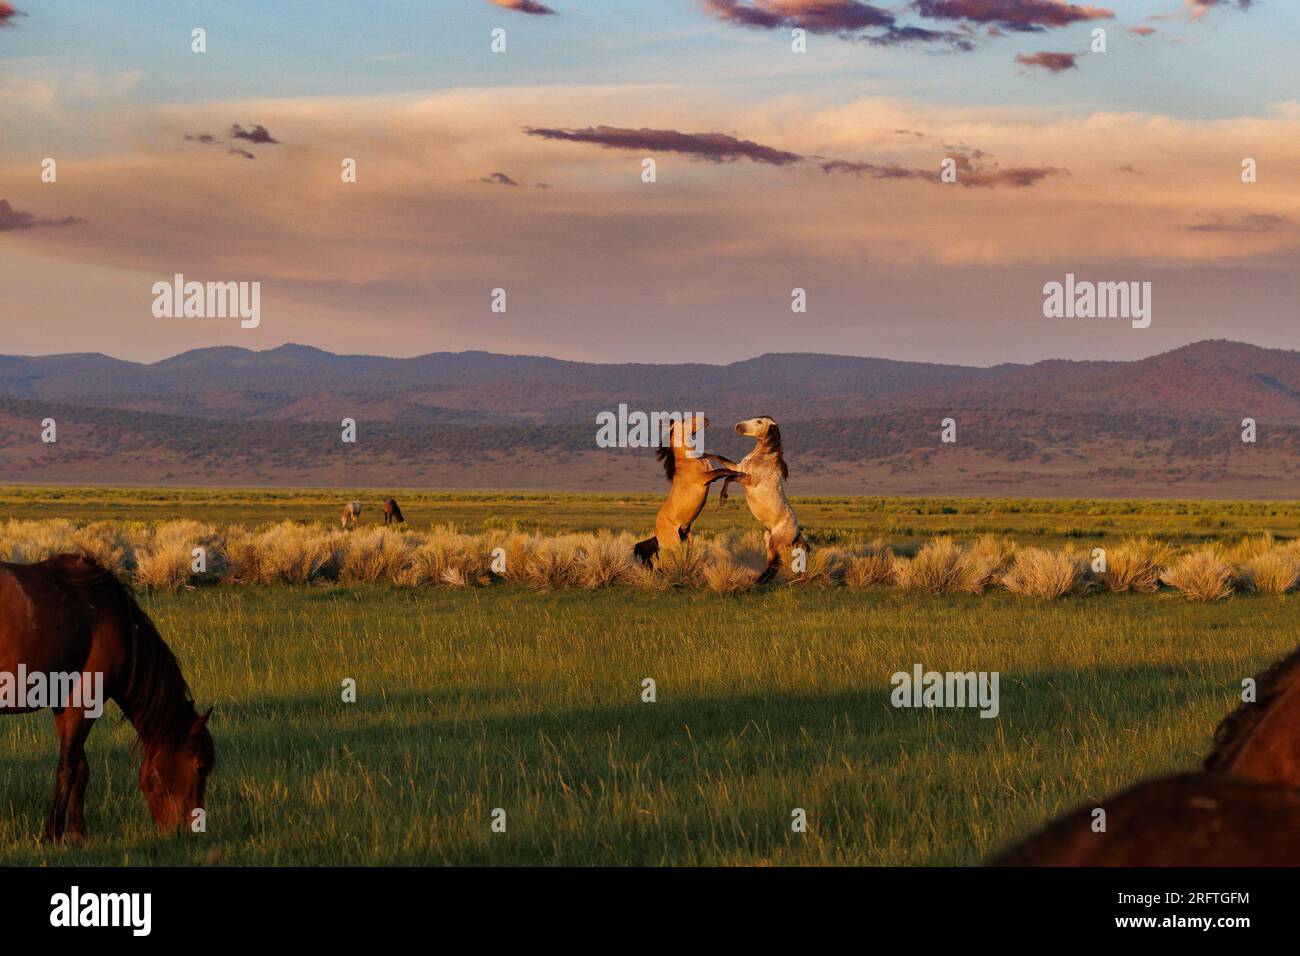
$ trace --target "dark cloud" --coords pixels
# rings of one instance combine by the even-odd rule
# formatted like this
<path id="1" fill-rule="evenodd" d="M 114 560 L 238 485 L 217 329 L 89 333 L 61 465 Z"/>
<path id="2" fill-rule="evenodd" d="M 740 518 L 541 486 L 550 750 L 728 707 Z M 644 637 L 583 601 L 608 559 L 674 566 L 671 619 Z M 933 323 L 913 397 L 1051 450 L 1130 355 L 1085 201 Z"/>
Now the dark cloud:
<path id="1" fill-rule="evenodd" d="M 246 159 L 255 160 L 256 156 L 252 153 L 250 151 L 239 148 L 232 147 L 227 151 L 232 154 L 241 156 Z"/>
<path id="2" fill-rule="evenodd" d="M 1278 214 L 1250 214 L 1229 220 L 1216 215 L 1209 221 L 1187 227 L 1188 231 L 1220 233 L 1261 233 L 1278 231 L 1291 225 L 1291 221 L 1286 217 Z"/>
<path id="3" fill-rule="evenodd" d="M 1054 0 L 915 0 L 913 7 L 921 15 L 930 19 L 959 20 L 982 24 L 992 24 L 1006 31 L 1023 32 L 1037 32 L 1082 21 L 1114 18 L 1113 10 L 1088 4 L 1065 3 Z"/>
<path id="4" fill-rule="evenodd" d="M 245 140 L 257 144 L 279 144 L 278 140 L 274 139 L 265 127 L 256 123 L 251 130 L 245 130 L 240 124 L 233 124 L 228 134 L 229 138 Z"/>
<path id="5" fill-rule="evenodd" d="M 971 155 L 954 153 L 948 156 L 955 162 L 957 171 L 956 184 L 968 187 L 992 188 L 1003 187 L 1023 188 L 1032 186 L 1048 176 L 1066 171 L 1055 167 L 1014 167 L 1002 168 L 992 164 L 981 165 L 974 162 Z M 825 173 L 841 173 L 884 180 L 911 179 L 944 184 L 939 170 L 841 160 L 831 160 L 819 164 Z M 985 154 L 976 151 L 981 157 Z"/>
<path id="6" fill-rule="evenodd" d="M 509 186 L 519 186 L 520 184 L 505 173 L 499 172 L 495 172 L 481 178 L 479 182 L 491 184 L 497 184 Z"/>
<path id="7" fill-rule="evenodd" d="M 534 15 L 555 15 L 556 11 L 535 0 L 488 0 L 498 7 Z"/>
<path id="8" fill-rule="evenodd" d="M 1234 5 L 1239 9 L 1244 10 L 1248 10 L 1255 4 L 1255 0 L 1187 0 L 1188 4 L 1194 7 L 1199 8 L 1194 15 L 1199 16 L 1211 8 L 1222 7 L 1230 7 Z"/>
<path id="9" fill-rule="evenodd" d="M 1054 73 L 1077 68 L 1076 63 L 1079 54 L 1062 52 L 1039 52 L 1031 54 L 1016 54 L 1015 62 L 1028 66 L 1042 68 Z"/>
<path id="10" fill-rule="evenodd" d="M 747 3 L 740 0 L 704 0 L 704 6 L 715 16 L 725 21 L 759 28 L 798 27 L 813 33 L 838 33 L 893 26 L 896 18 L 889 11 L 857 0 L 753 0 Z"/>
<path id="11" fill-rule="evenodd" d="M 967 36 L 951 31 L 937 31 L 914 26 L 904 26 L 900 27 L 890 26 L 884 33 L 864 36 L 857 38 L 874 46 L 894 46 L 915 43 L 929 43 L 946 42 L 956 49 L 965 52 L 975 49 L 974 44 Z"/>
<path id="12" fill-rule="evenodd" d="M 898 24 L 896 16 L 890 10 L 857 0 L 701 0 L 705 9 L 718 19 L 731 24 L 762 29 L 801 28 L 815 34 L 831 34 L 879 46 L 890 46 L 914 43 L 949 43 L 961 50 L 973 49 L 973 44 L 965 37 L 956 33 Z M 862 32 L 873 30 L 884 31 L 877 33 Z"/>
<path id="13" fill-rule="evenodd" d="M 202 144 L 209 145 L 216 143 L 216 138 L 211 134 L 186 134 L 184 138 L 187 141 L 197 142 Z"/>
<path id="14" fill-rule="evenodd" d="M 815 161 L 823 172 L 870 176 L 876 179 L 913 179 L 940 182 L 940 171 L 841 159 L 824 159 L 781 150 L 720 133 L 683 133 L 672 130 L 641 129 L 637 130 L 599 126 L 579 130 L 565 129 L 525 128 L 527 134 L 548 139 L 595 144 L 607 148 L 681 153 L 713 162 L 728 162 L 743 158 L 770 165 L 790 168 Z M 994 187 L 999 186 L 1030 186 L 1046 176 L 1066 171 L 1053 167 L 1000 168 L 995 165 L 977 162 L 987 155 L 979 149 L 950 147 L 949 157 L 956 161 L 959 183 L 966 186 Z"/>
<path id="15" fill-rule="evenodd" d="M 32 214 L 14 209 L 7 200 L 0 199 L 0 232 L 21 231 L 39 227 L 64 227 L 82 223 L 86 220 L 77 217 L 70 216 L 59 219 L 39 218 Z"/>
<path id="16" fill-rule="evenodd" d="M 0 28 L 13 26 L 15 18 L 21 16 L 27 16 L 24 12 L 17 10 L 9 2 L 0 2 Z"/>
<path id="17" fill-rule="evenodd" d="M 1125 164 L 1117 167 L 1117 170 L 1123 172 L 1141 175 L 1140 171 L 1138 170 L 1130 164 Z"/>
<path id="18" fill-rule="evenodd" d="M 728 162 L 743 159 L 776 166 L 786 166 L 803 162 L 803 156 L 721 133 L 685 133 L 674 130 L 634 129 L 599 126 L 582 129 L 526 128 L 526 134 L 550 140 L 597 144 L 605 148 L 678 153 L 714 162 Z"/>

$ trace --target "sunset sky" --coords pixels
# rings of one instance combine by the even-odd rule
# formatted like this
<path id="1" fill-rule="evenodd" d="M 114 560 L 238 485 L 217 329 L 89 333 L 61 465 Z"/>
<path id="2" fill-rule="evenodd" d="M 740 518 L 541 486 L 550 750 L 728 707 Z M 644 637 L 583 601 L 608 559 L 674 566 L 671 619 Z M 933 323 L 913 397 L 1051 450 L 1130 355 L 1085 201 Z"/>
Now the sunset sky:
<path id="1" fill-rule="evenodd" d="M 1290 0 L 1127 0 L 1071 5 L 1050 0 L 546 0 L 435 0 L 431 2 L 138 2 L 0 0 L 0 305 L 8 354 L 92 351 L 150 361 L 202 345 L 267 348 L 293 340 L 336 351 L 403 355 L 471 349 L 604 361 L 733 361 L 772 351 L 811 351 L 978 364 L 1053 358 L 1136 358 L 1208 337 L 1300 349 L 1300 97 L 1295 70 L 1300 4 Z M 154 318 L 151 285 L 178 273 L 195 280 L 262 282 L 261 327 L 242 330 L 236 320 Z M 1153 322 L 1044 319 L 1042 286 L 1070 272 L 1085 280 L 1152 282 Z M 808 314 L 791 314 L 793 287 L 807 289 Z M 957 184 L 937 179 L 945 156 L 958 162 Z M 807 28 L 807 53 L 791 52 L 791 28 Z M 507 289 L 508 312 L 489 311 L 492 288 Z M 190 52 L 193 27 L 207 30 L 207 53 Z M 357 159 L 358 182 L 341 182 L 343 158 Z M 1244 157 L 1258 161 L 1258 182 L 1241 182 Z M 41 182 L 43 158 L 57 160 L 57 183 Z M 641 182 L 643 158 L 657 160 L 657 182 Z M 506 30 L 506 53 L 490 51 L 492 29 Z M 1105 28 L 1107 52 L 1089 52 L 1096 27 Z"/>

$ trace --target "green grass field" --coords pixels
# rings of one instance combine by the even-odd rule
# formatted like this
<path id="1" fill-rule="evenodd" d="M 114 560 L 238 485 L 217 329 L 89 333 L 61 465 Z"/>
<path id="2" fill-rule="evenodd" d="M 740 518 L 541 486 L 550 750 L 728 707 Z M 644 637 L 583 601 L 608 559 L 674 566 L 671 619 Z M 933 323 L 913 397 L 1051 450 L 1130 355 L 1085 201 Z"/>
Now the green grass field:
<path id="1" fill-rule="evenodd" d="M 90 738 L 89 842 L 79 846 L 45 846 L 37 841 L 53 782 L 55 742 L 48 713 L 0 718 L 0 864 L 973 864 L 1005 840 L 1080 800 L 1097 798 L 1142 776 L 1193 765 L 1207 748 L 1214 722 L 1235 704 L 1240 681 L 1295 646 L 1298 595 L 1242 596 L 1214 605 L 1192 605 L 1171 594 L 1086 596 L 1049 603 L 1002 594 L 936 596 L 897 589 L 783 588 L 724 598 L 706 591 L 650 592 L 629 588 L 541 593 L 506 584 L 466 590 L 334 586 L 224 587 L 140 595 L 182 663 L 201 705 L 213 704 L 218 763 L 209 791 L 209 833 L 180 839 L 156 838 L 137 785 L 130 727 L 117 724 L 115 707 Z M 1292 538 L 1300 527 L 1300 505 L 1286 503 L 882 501 L 844 498 L 795 503 L 810 528 L 864 530 L 896 521 L 920 534 L 992 530 L 1037 540 L 1146 531 L 1191 541 L 1265 529 Z M 268 507 L 256 493 L 5 489 L 11 517 L 198 518 L 247 521 L 329 517 L 342 493 L 284 492 Z M 471 531 L 497 519 L 554 530 L 644 527 L 641 498 L 542 495 L 420 496 L 398 495 L 412 522 L 452 521 Z M 984 720 L 973 710 L 898 710 L 889 705 L 890 675 L 917 663 L 934 670 L 995 670 L 1001 673 L 1001 714 Z M 702 519 L 709 530 L 750 519 L 735 509 Z M 791 810 L 807 810 L 808 833 L 791 832 Z M 341 681 L 357 680 L 358 702 L 342 702 Z M 506 833 L 491 832 L 491 811 L 506 809 Z M 656 703 L 640 700 L 644 677 L 657 683 Z"/>

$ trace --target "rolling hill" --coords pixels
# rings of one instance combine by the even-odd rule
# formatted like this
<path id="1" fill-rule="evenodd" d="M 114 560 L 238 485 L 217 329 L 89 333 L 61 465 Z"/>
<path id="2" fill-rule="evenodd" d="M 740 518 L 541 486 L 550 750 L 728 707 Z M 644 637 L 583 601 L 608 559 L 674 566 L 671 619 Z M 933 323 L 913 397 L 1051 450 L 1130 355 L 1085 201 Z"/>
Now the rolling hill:
<path id="1" fill-rule="evenodd" d="M 769 354 L 730 364 L 599 364 L 481 352 L 437 353 L 410 358 L 340 355 L 298 344 L 258 352 L 234 347 L 200 349 L 147 365 L 86 353 L 34 357 L 0 356 L 0 481 L 386 486 L 648 490 L 663 485 L 651 451 L 595 447 L 595 415 L 624 403 L 633 409 L 705 412 L 713 421 L 706 447 L 739 458 L 748 445 L 728 428 L 736 419 L 768 413 L 781 422 L 795 492 L 1239 496 L 1293 497 L 1300 493 L 1300 353 L 1220 340 L 1203 341 L 1134 362 L 1048 361 L 983 368 L 816 354 Z M 958 424 L 957 444 L 939 442 L 940 421 L 951 416 Z M 340 442 L 341 419 L 358 421 L 358 443 Z M 1240 424 L 1247 416 L 1257 421 L 1258 441 L 1243 444 Z M 40 442 L 41 420 L 57 421 L 58 443 Z"/>

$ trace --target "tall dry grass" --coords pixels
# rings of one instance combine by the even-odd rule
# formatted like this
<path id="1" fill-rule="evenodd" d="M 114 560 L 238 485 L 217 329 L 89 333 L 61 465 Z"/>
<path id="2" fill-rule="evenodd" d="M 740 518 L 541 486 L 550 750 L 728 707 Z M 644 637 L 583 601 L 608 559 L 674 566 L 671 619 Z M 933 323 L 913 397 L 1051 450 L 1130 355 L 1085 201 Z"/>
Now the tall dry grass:
<path id="1" fill-rule="evenodd" d="M 1220 551 L 1214 548 L 1202 548 L 1177 558 L 1162 574 L 1161 581 L 1179 590 L 1186 599 L 1198 602 L 1211 602 L 1229 597 L 1234 591 L 1239 579 L 1237 572 L 1224 560 Z"/>
<path id="2" fill-rule="evenodd" d="M 86 553 L 145 588 L 172 589 L 207 581 L 257 585 L 386 582 L 403 587 L 473 587 L 499 582 L 546 590 L 628 586 L 654 590 L 701 587 L 730 596 L 750 590 L 767 559 L 760 530 L 696 536 L 690 546 L 663 552 L 649 569 L 632 556 L 633 534 L 609 532 L 544 535 L 509 529 L 467 535 L 451 524 L 427 529 L 373 527 L 347 532 L 326 525 L 285 522 L 250 529 L 241 525 L 221 527 L 194 521 L 75 523 L 64 518 L 38 521 L 12 519 L 0 524 L 0 559 L 31 563 L 61 552 Z M 1071 549 L 1018 548 L 1007 538 L 989 535 L 964 543 L 946 535 L 926 541 L 912 556 L 898 553 L 882 538 L 864 545 L 812 547 L 805 568 L 795 571 L 786 555 L 776 585 L 871 587 L 893 586 L 936 593 L 978 593 L 998 587 L 1017 595 L 1057 598 L 1099 585 L 1113 592 L 1151 592 L 1165 585 L 1196 601 L 1217 601 L 1237 591 L 1282 594 L 1300 589 L 1300 541 L 1279 542 L 1266 533 L 1184 553 L 1152 537 L 1128 538 L 1106 551 L 1106 570 L 1092 575 L 1086 556 Z M 195 549 L 202 547 L 207 567 L 200 573 L 194 569 Z"/>
<path id="3" fill-rule="evenodd" d="M 1158 540 L 1147 537 L 1128 538 L 1114 548 L 1106 550 L 1106 570 L 1098 576 L 1102 584 L 1112 592 L 1152 592 L 1158 589 L 1161 582 L 1161 575 L 1173 560 L 1176 552 L 1172 546 Z"/>
<path id="4" fill-rule="evenodd" d="M 1014 552 L 1014 545 L 990 535 L 985 535 L 968 547 L 964 547 L 946 535 L 926 542 L 913 558 L 895 557 L 893 564 L 893 576 L 897 584 L 905 589 L 925 590 L 938 594 L 958 592 L 979 593 L 989 586 L 1009 563 Z"/>
<path id="5" fill-rule="evenodd" d="M 1016 595 L 1054 599 L 1076 592 L 1085 586 L 1087 566 L 1081 555 L 1066 551 L 1052 551 L 1040 548 L 1031 547 L 1018 550 L 1008 569 L 1001 577 L 1000 582 L 1005 589 Z"/>

